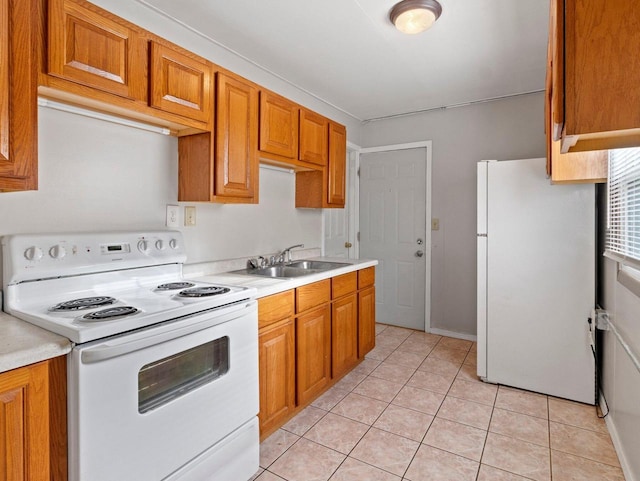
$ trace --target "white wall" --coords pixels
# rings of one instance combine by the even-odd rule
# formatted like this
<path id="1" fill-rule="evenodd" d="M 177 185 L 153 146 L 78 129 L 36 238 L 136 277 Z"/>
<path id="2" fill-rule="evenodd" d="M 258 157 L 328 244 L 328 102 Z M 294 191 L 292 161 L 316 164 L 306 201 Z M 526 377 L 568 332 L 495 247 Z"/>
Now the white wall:
<path id="1" fill-rule="evenodd" d="M 0 194 L 0 235 L 19 233 L 105 230 L 110 229 L 164 229 L 166 204 L 177 204 L 177 139 L 133 128 L 39 107 L 39 191 Z M 295 180 L 292 174 L 260 168 L 260 205 L 226 205 L 202 203 L 180 203 L 180 205 L 197 205 L 197 226 L 178 229 L 185 234 L 188 263 L 244 256 L 274 251 L 301 242 L 310 247 L 320 247 L 322 240 L 322 217 L 320 209 L 295 209 Z"/>
<path id="2" fill-rule="evenodd" d="M 440 219 L 440 230 L 432 233 L 431 327 L 471 335 L 476 334 L 476 163 L 481 160 L 496 159 L 500 160 L 539 157 L 546 156 L 544 132 L 544 95 L 539 93 L 464 107 L 442 110 L 365 124 L 362 133 L 362 146 L 367 147 L 426 140 L 433 141 L 432 202 L 432 216 Z"/>
<path id="3" fill-rule="evenodd" d="M 626 481 L 640 481 L 640 407 L 640 374 L 612 331 L 602 331 L 604 338 L 603 346 L 602 387 L 610 413 L 607 418 L 608 427 L 617 449 L 618 455 L 625 471 Z M 640 298 L 617 281 L 617 263 L 609 259 L 604 260 L 601 277 L 603 292 L 602 307 L 608 311 L 612 322 L 636 356 L 640 356 Z"/>

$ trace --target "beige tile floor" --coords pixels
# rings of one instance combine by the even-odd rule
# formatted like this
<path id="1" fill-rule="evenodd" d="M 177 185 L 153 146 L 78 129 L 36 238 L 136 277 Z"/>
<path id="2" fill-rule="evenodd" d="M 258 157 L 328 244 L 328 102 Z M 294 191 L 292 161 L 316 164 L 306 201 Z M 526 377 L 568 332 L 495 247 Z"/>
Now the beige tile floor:
<path id="1" fill-rule="evenodd" d="M 253 479 L 259 481 L 523 481 L 625 481 L 604 420 L 598 418 L 594 407 L 516 389 L 482 383 L 475 375 L 476 345 L 472 342 L 433 335 L 385 325 L 377 325 L 377 346 L 358 367 L 261 444 L 260 469 Z"/>

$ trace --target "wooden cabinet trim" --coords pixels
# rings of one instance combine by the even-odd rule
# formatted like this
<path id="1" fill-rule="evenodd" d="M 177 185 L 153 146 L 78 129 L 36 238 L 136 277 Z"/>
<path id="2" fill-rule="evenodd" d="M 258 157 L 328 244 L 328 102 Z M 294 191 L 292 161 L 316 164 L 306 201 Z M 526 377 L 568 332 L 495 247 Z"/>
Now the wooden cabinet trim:
<path id="1" fill-rule="evenodd" d="M 346 198 L 346 129 L 344 126 L 331 122 L 329 132 L 329 153 L 327 175 L 327 190 L 326 201 L 328 206 L 344 207 Z"/>
<path id="2" fill-rule="evenodd" d="M 259 328 L 265 327 L 284 318 L 291 317 L 295 314 L 295 293 L 293 289 L 287 291 L 268 296 L 258 299 L 258 312 Z"/>
<path id="3" fill-rule="evenodd" d="M 330 301 L 331 299 L 331 279 L 327 279 L 312 283 L 296 288 L 296 313 L 300 313 Z"/>
<path id="4" fill-rule="evenodd" d="M 304 313 L 296 318 L 296 399 L 298 405 L 306 404 L 316 397 L 330 382 L 331 378 L 331 308 L 329 304 L 325 305 Z"/>
<path id="5" fill-rule="evenodd" d="M 357 364 L 358 358 L 358 297 L 354 290 L 352 294 L 340 298 L 332 302 L 332 328 L 331 332 L 332 342 L 331 350 L 332 354 L 332 376 L 337 377 L 348 371 Z"/>
<path id="6" fill-rule="evenodd" d="M 361 359 L 375 347 L 375 340 L 376 332 L 375 325 L 376 321 L 375 312 L 375 287 L 371 286 L 358 292 L 358 357 Z"/>
<path id="7" fill-rule="evenodd" d="M 259 146 L 260 151 L 281 156 L 290 159 L 297 159 L 299 134 L 299 106 L 285 98 L 263 89 L 260 93 L 260 103 Z"/>
<path id="8" fill-rule="evenodd" d="M 328 157 L 329 127 L 329 120 L 323 116 L 301 107 L 300 112 L 300 127 L 299 160 L 304 161 L 324 167 L 327 165 Z"/>
<path id="9" fill-rule="evenodd" d="M 375 266 L 365 268 L 358 271 L 358 290 L 369 286 L 373 286 L 375 282 Z"/>

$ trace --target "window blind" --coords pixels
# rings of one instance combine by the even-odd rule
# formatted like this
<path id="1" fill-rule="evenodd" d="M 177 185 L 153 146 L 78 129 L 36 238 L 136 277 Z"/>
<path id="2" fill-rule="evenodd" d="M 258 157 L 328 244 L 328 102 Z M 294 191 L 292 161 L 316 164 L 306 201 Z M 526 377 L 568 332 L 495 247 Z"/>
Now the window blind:
<path id="1" fill-rule="evenodd" d="M 606 249 L 611 252 L 640 261 L 640 147 L 630 149 L 609 150 L 608 204 L 608 220 L 606 244 Z"/>

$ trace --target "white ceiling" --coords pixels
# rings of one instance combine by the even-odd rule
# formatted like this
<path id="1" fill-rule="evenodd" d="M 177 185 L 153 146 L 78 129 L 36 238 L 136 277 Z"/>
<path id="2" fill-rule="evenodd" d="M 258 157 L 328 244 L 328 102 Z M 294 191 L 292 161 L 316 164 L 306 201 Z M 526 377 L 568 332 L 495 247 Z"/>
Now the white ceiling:
<path id="1" fill-rule="evenodd" d="M 395 0 L 139 0 L 184 23 L 265 69 L 360 120 L 365 120 L 525 93 L 544 89 L 549 0 L 441 0 L 443 15 L 430 30 L 418 35 L 403 35 L 395 29 L 387 18 Z"/>

